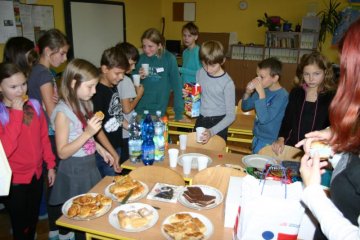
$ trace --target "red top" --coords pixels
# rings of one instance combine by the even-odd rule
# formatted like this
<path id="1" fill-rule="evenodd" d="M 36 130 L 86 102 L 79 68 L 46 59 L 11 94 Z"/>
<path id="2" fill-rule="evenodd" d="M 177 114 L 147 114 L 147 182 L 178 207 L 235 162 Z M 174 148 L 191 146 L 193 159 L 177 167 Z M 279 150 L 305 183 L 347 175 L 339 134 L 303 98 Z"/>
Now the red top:
<path id="1" fill-rule="evenodd" d="M 11 168 L 13 176 L 12 183 L 19 184 L 28 184 L 30 182 L 35 173 L 38 180 L 42 173 L 42 169 L 43 159 L 47 164 L 47 168 L 51 169 L 55 167 L 55 157 L 52 151 L 50 141 L 48 135 L 48 127 L 45 115 L 41 108 L 39 117 L 34 108 L 28 103 L 24 107 L 23 111 L 19 110 L 9 109 L 9 123 L 4 127 L 0 122 L 0 138 Z"/>

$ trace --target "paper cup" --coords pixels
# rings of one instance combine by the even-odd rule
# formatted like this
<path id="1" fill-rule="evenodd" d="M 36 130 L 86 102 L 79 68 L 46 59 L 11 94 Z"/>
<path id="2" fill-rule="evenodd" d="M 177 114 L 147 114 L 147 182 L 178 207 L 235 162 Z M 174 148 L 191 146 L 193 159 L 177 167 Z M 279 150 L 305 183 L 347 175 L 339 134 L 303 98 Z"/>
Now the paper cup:
<path id="1" fill-rule="evenodd" d="M 185 175 L 189 175 L 191 171 L 192 159 L 192 157 L 190 156 L 186 156 L 182 157 L 183 170 L 183 174 Z"/>
<path id="2" fill-rule="evenodd" d="M 133 82 L 135 86 L 139 86 L 140 84 L 140 75 L 139 74 L 135 74 L 131 77 L 133 77 Z"/>
<path id="3" fill-rule="evenodd" d="M 198 171 L 200 171 L 206 168 L 207 168 L 208 160 L 208 158 L 204 156 L 201 156 L 197 158 L 198 164 Z"/>
<path id="4" fill-rule="evenodd" d="M 144 69 L 145 75 L 146 76 L 150 75 L 149 74 L 149 64 L 143 64 L 140 66 Z"/>
<path id="5" fill-rule="evenodd" d="M 187 140 L 187 135 L 183 134 L 181 134 L 180 136 L 179 134 L 180 149 L 181 150 L 186 150 Z"/>
<path id="6" fill-rule="evenodd" d="M 177 162 L 179 151 L 179 150 L 175 148 L 172 148 L 168 150 L 169 158 L 170 167 L 173 168 L 175 168 L 177 166 Z"/>
<path id="7" fill-rule="evenodd" d="M 202 140 L 202 135 L 205 130 L 205 128 L 203 127 L 197 127 L 196 130 L 196 141 L 200 143 L 204 142 Z"/>

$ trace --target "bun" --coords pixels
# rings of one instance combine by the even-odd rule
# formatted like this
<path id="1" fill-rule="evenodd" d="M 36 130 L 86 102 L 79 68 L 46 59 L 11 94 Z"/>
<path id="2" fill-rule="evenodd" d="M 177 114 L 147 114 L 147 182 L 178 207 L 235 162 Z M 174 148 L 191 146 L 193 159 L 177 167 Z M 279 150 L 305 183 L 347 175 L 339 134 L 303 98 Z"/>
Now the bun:
<path id="1" fill-rule="evenodd" d="M 101 120 L 105 119 L 104 118 L 104 113 L 101 111 L 97 111 L 95 114 L 95 116 L 99 118 Z"/>
<path id="2" fill-rule="evenodd" d="M 317 153 L 321 159 L 325 159 L 329 158 L 332 154 L 332 152 L 331 147 L 327 144 L 321 141 L 315 141 L 311 143 L 310 150 L 310 156 L 314 157 L 313 156 Z"/>
<path id="3" fill-rule="evenodd" d="M 28 101 L 29 99 L 28 95 L 23 95 L 22 98 L 24 102 Z"/>

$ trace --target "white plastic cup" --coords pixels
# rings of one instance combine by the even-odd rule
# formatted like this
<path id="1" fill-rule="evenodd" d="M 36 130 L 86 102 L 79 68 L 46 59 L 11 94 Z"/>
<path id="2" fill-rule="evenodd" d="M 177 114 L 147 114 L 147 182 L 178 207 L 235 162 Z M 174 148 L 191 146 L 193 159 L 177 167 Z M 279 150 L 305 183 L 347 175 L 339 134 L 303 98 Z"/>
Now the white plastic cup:
<path id="1" fill-rule="evenodd" d="M 204 142 L 202 140 L 202 134 L 204 133 L 205 129 L 204 127 L 197 127 L 196 130 L 196 141 L 200 143 Z"/>
<path id="2" fill-rule="evenodd" d="M 145 76 L 148 76 L 149 74 L 149 64 L 144 64 L 146 63 L 142 64 L 141 66 L 144 70 Z"/>
<path id="3" fill-rule="evenodd" d="M 135 74 L 131 77 L 133 77 L 133 82 L 136 87 L 140 85 L 140 75 L 139 74 Z"/>
<path id="4" fill-rule="evenodd" d="M 179 134 L 180 149 L 181 150 L 186 150 L 187 142 L 187 135 L 183 134 L 181 134 L 180 136 Z"/>
<path id="5" fill-rule="evenodd" d="M 208 160 L 208 158 L 204 156 L 199 156 L 197 159 L 198 172 L 199 171 L 200 171 L 206 168 L 207 168 Z"/>
<path id="6" fill-rule="evenodd" d="M 192 159 L 192 157 L 190 156 L 186 156 L 182 157 L 183 170 L 183 174 L 185 175 L 189 175 L 191 171 Z"/>
<path id="7" fill-rule="evenodd" d="M 179 151 L 178 149 L 174 148 L 170 148 L 168 151 L 169 156 L 169 160 L 170 166 L 171 168 L 175 168 L 177 166 L 177 162 Z"/>

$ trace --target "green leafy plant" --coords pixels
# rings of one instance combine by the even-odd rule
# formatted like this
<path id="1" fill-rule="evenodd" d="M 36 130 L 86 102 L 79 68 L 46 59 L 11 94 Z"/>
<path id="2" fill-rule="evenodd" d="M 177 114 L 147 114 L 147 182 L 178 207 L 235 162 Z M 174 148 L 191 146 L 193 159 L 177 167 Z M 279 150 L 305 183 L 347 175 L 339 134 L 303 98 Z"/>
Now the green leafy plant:
<path id="1" fill-rule="evenodd" d="M 262 19 L 258 19 L 257 22 L 258 27 L 264 26 L 264 27 L 268 28 L 269 31 L 279 31 L 281 27 L 281 21 L 285 22 L 283 23 L 288 23 L 288 21 L 278 16 L 268 16 L 268 14 L 266 13 L 264 13 L 264 18 Z"/>
<path id="2" fill-rule="evenodd" d="M 321 50 L 321 46 L 325 41 L 327 33 L 333 35 L 337 27 L 341 20 L 341 16 L 339 10 L 338 12 L 338 8 L 342 4 L 336 0 L 329 0 L 328 4 L 326 4 L 326 8 L 322 10 L 317 14 L 320 18 L 319 42 L 319 46 Z"/>

